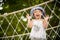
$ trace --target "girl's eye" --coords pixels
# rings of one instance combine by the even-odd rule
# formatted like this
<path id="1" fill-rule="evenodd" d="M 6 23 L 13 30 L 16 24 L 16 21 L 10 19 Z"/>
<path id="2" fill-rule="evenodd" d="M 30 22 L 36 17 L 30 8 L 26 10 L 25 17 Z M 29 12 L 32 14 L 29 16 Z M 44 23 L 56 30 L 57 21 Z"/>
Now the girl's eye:
<path id="1" fill-rule="evenodd" d="M 33 13 L 38 13 L 36 11 Z"/>
<path id="2" fill-rule="evenodd" d="M 41 13 L 41 11 L 39 10 L 35 10 L 34 13 Z"/>

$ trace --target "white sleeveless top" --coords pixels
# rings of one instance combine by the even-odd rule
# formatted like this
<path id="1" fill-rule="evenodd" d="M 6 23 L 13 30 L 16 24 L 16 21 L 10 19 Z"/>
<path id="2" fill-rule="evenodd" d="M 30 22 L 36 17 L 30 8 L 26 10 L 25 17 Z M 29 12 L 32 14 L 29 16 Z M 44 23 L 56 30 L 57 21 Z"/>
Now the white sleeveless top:
<path id="1" fill-rule="evenodd" d="M 43 26 L 43 21 L 41 20 L 33 20 L 33 26 L 30 34 L 30 38 L 34 37 L 37 38 L 45 38 L 46 40 L 46 31 Z"/>

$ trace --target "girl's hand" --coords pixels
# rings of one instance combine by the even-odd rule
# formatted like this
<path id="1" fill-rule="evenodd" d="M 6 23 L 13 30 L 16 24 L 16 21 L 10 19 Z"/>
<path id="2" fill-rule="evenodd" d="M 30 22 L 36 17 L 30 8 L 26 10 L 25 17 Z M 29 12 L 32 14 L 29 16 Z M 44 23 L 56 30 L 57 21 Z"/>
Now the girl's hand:
<path id="1" fill-rule="evenodd" d="M 26 16 L 29 21 L 31 19 L 31 15 L 30 17 L 28 13 Z"/>
<path id="2" fill-rule="evenodd" d="M 47 15 L 44 19 L 43 24 L 44 28 L 47 28 L 48 27 L 48 23 L 49 15 Z"/>
<path id="3" fill-rule="evenodd" d="M 30 28 L 32 28 L 33 24 L 32 20 L 29 19 L 31 19 L 31 15 L 30 17 L 28 13 L 26 16 L 28 20 L 27 26 Z"/>
<path id="4" fill-rule="evenodd" d="M 49 16 L 48 14 L 45 18 L 46 21 L 48 21 L 50 17 Z"/>

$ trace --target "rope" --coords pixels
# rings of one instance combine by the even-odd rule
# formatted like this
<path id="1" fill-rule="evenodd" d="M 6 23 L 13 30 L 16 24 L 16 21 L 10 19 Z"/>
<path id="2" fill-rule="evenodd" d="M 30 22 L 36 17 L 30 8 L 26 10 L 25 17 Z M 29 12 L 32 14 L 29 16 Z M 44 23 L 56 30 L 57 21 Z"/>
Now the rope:
<path id="1" fill-rule="evenodd" d="M 47 4 L 45 5 L 47 5 L 47 6 L 50 10 L 51 12 L 51 10 L 49 6 L 48 7 L 47 3 L 49 3 L 53 1 L 55 0 L 50 0 L 48 1 L 43 3 L 33 6 L 23 9 L 16 11 L 12 12 L 7 14 L 7 13 L 2 14 L 4 15 L 0 15 L 0 17 L 8 16 L 9 15 L 18 13 L 24 11 L 28 10 L 36 6 Z M 26 35 L 29 35 L 31 33 L 24 33 L 26 34 L 21 34 L 9 36 L 0 37 L 1 38 L 10 38 L 17 37 L 18 35 L 18 37 Z M 60 25 L 46 29 L 46 31 L 53 29 L 60 27 Z M 60 19 L 58 16 L 56 17 L 59 19 Z M 54 8 L 55 8 L 55 7 L 54 6 Z M 52 14 L 51 15 L 52 17 Z M 55 15 L 56 15 L 56 14 L 55 13 Z"/>
<path id="2" fill-rule="evenodd" d="M 28 10 L 36 6 L 39 6 L 40 4 L 40 6 L 51 2 L 55 0 L 49 0 L 51 1 L 47 1 L 43 3 L 33 6 L 26 8 L 16 11 L 12 12 L 7 14 L 7 13 L 2 14 L 4 15 L 0 15 L 0 16 L 4 17 L 2 16 L 6 16 L 17 13 Z"/>
<path id="3" fill-rule="evenodd" d="M 20 36 L 29 35 L 31 33 L 24 33 L 26 34 L 21 34 L 10 36 L 0 37 L 0 39 L 3 38 L 8 38 Z M 58 27 L 60 27 L 60 25 L 57 26 L 46 29 L 46 31 L 57 28 Z"/>

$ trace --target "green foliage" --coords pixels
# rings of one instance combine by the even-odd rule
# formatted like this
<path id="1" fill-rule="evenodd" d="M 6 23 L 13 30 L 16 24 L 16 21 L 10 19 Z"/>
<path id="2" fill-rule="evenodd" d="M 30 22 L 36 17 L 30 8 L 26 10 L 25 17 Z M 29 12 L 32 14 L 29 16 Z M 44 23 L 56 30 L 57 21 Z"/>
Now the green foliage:
<path id="1" fill-rule="evenodd" d="M 12 12 L 18 10 L 29 7 L 34 5 L 39 4 L 45 1 L 41 0 L 7 0 L 5 1 L 4 2 L 3 9 L 3 13 L 8 12 Z M 44 0 L 46 1 L 48 0 Z"/>
<path id="2" fill-rule="evenodd" d="M 0 28 L 0 37 L 6 36 L 7 35 L 7 36 L 17 35 L 17 33 L 20 34 L 28 33 L 28 31 L 30 32 L 32 30 L 28 29 L 28 31 L 27 30 L 25 30 L 25 28 L 23 27 L 23 25 L 26 27 L 27 27 L 26 24 L 27 24 L 27 21 L 26 22 L 25 21 L 23 21 L 23 19 L 20 19 L 23 14 L 24 17 L 26 17 L 26 13 L 25 12 L 17 13 L 16 14 L 8 15 L 8 16 L 0 17 L 0 25 L 3 28 L 3 30 Z M 4 13 L 7 12 L 7 13 L 12 12 L 17 10 L 23 9 L 23 8 L 27 8 L 27 7 L 33 6 L 41 3 L 47 1 L 47 0 L 7 0 L 4 2 L 4 5 L 3 5 L 3 10 L 1 11 L 1 13 Z M 53 18 L 52 19 L 50 19 L 50 24 L 54 27 L 54 26 L 57 26 L 60 20 L 60 19 L 57 18 L 53 13 L 51 13 L 51 11 L 49 10 L 49 8 L 46 6 L 45 10 L 46 10 L 46 13 L 47 15 L 51 15 L 52 14 L 53 15 Z M 58 10 L 59 9 L 59 6 L 58 5 L 55 7 L 55 10 L 54 10 L 55 14 L 60 17 L 60 14 L 59 15 L 60 11 Z M 54 7 L 55 2 L 53 2 L 48 4 L 50 8 L 53 9 Z M 53 36 L 56 35 L 54 31 L 52 31 L 52 34 L 50 35 L 52 39 L 54 39 Z M 26 38 L 26 35 L 25 36 L 23 36 L 23 39 L 25 39 Z M 14 32 L 14 28 L 17 31 L 17 33 L 16 32 Z M 49 34 L 51 30 L 49 30 L 47 32 Z M 18 40 L 18 37 L 15 37 L 16 40 Z M 30 10 L 27 10 L 28 13 L 30 12 Z M 6 32 L 6 35 L 3 34 Z M 41 6 L 44 7 L 45 5 Z M 8 26 L 10 27 L 7 29 Z M 50 40 L 50 38 L 47 39 Z M 49 28 L 51 27 L 49 26 Z M 8 30 L 6 31 L 6 29 Z M 56 30 L 55 28 L 54 30 Z M 11 38 L 9 38 L 11 40 Z M 19 21 L 19 20 L 21 20 Z M 20 22 L 20 21 L 22 21 Z M 9 24 L 9 23 L 11 23 Z M 21 24 L 21 23 L 23 23 Z M 12 24 L 10 25 L 10 24 Z M 24 24 L 22 25 L 22 24 Z M 14 27 L 12 28 L 12 27 Z M 27 37 L 29 37 L 27 36 Z M 58 3 L 57 4 L 58 4 Z M 24 14 L 23 13 L 24 13 Z M 4 31 L 4 32 L 3 32 Z M 4 40 L 4 39 L 3 39 Z M 28 39 L 27 40 L 28 40 Z"/>

